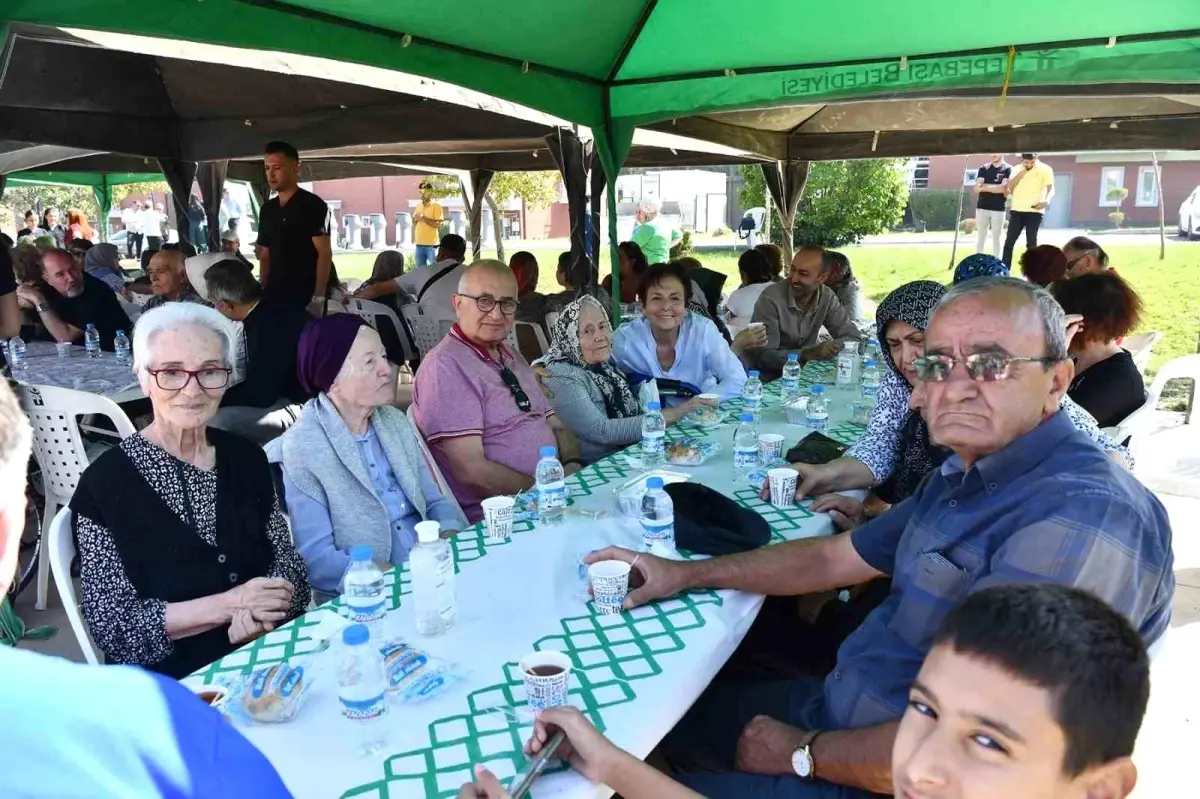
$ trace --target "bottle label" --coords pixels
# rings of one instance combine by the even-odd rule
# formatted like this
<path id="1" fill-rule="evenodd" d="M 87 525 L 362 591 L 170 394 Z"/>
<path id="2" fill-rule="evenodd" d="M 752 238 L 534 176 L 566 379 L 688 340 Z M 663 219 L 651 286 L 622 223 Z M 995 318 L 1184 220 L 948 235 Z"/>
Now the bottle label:
<path id="1" fill-rule="evenodd" d="M 375 696 L 363 699 L 358 699 L 343 695 L 338 696 L 344 718 L 359 721 L 366 721 L 380 718 L 386 713 L 386 706 L 385 691 Z"/>
<path id="2" fill-rule="evenodd" d="M 822 412 L 820 413 L 809 413 L 806 418 L 807 426 L 811 429 L 820 431 L 826 429 L 828 418 L 828 412 Z"/>
<path id="3" fill-rule="evenodd" d="M 347 609 L 347 616 L 352 623 L 369 623 L 383 618 L 387 613 L 386 602 L 382 595 L 376 593 L 359 595 L 347 593 L 344 599 L 344 603 Z"/>
<path id="4" fill-rule="evenodd" d="M 753 414 L 758 412 L 761 401 L 761 397 L 743 397 L 743 410 L 744 412 Z"/>
<path id="5" fill-rule="evenodd" d="M 435 589 L 436 605 L 439 609 L 439 615 L 445 620 L 452 620 L 455 615 L 455 598 L 453 581 L 454 573 L 453 557 L 447 552 L 447 556 L 439 561 L 437 573 L 437 582 Z"/>
<path id="6" fill-rule="evenodd" d="M 665 433 L 662 431 L 643 433 L 641 447 L 643 455 L 647 455 L 656 458 L 661 457 L 664 451 L 665 441 Z"/>
<path id="7" fill-rule="evenodd" d="M 781 378 L 781 391 L 795 393 L 799 387 L 799 377 L 788 377 L 786 376 Z"/>
<path id="8" fill-rule="evenodd" d="M 655 519 L 642 519 L 644 550 L 650 551 L 655 543 L 663 543 L 671 546 L 674 540 L 673 513 L 665 518 Z"/>
<path id="9" fill-rule="evenodd" d="M 879 391 L 879 385 L 877 384 L 863 382 L 861 389 L 862 396 L 869 398 L 873 398 L 876 397 Z"/>
<path id="10" fill-rule="evenodd" d="M 838 385 L 850 385 L 853 381 L 854 364 L 852 359 L 848 358 L 839 358 L 837 364 L 837 372 L 836 381 Z"/>
<path id="11" fill-rule="evenodd" d="M 562 507 L 566 507 L 567 499 L 565 481 L 559 480 L 551 483 L 543 483 L 538 486 L 538 495 L 539 511 Z"/>
<path id="12" fill-rule="evenodd" d="M 758 453 L 757 444 L 756 446 L 745 448 L 739 447 L 735 449 L 734 454 L 735 468 L 739 470 L 747 470 L 752 468 L 757 465 L 758 459 Z"/>

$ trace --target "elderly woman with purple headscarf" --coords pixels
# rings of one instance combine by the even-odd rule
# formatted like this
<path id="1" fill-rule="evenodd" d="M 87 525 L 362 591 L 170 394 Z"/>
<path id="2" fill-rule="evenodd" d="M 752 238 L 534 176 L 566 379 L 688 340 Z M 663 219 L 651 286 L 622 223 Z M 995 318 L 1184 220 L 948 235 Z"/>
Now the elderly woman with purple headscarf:
<path id="1" fill-rule="evenodd" d="M 387 360 L 383 344 L 377 332 L 355 315 L 336 314 L 311 323 L 300 338 L 296 368 L 303 387 L 317 396 L 306 404 L 296 424 L 268 447 L 268 458 L 282 464 L 284 493 L 297 549 L 307 565 L 309 581 L 319 596 L 338 594 L 353 546 L 370 546 L 376 563 L 396 565 L 406 560 L 416 541 L 415 524 L 426 519 L 440 522 L 444 533 L 465 526 L 456 503 L 442 492 L 403 412 L 393 407 L 397 384 L 395 367 Z"/>

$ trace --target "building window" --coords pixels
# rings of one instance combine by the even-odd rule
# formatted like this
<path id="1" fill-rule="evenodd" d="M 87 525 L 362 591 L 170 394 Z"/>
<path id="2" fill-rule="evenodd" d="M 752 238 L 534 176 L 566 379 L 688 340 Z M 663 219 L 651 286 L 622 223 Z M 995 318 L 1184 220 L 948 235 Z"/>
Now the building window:
<path id="1" fill-rule="evenodd" d="M 1138 172 L 1138 180 L 1135 201 L 1137 207 L 1158 207 L 1158 184 L 1155 167 L 1151 166 L 1141 166 Z"/>
<path id="2" fill-rule="evenodd" d="M 965 169 L 964 174 L 963 185 L 969 187 L 974 187 L 978 178 L 979 169 Z"/>
<path id="3" fill-rule="evenodd" d="M 1114 192 L 1124 187 L 1125 167 L 1102 167 L 1101 171 L 1099 201 L 1100 207 L 1119 207 L 1121 200 Z"/>
<path id="4" fill-rule="evenodd" d="M 909 179 L 910 189 L 921 189 L 928 188 L 930 175 L 930 157 L 916 157 L 909 160 Z"/>

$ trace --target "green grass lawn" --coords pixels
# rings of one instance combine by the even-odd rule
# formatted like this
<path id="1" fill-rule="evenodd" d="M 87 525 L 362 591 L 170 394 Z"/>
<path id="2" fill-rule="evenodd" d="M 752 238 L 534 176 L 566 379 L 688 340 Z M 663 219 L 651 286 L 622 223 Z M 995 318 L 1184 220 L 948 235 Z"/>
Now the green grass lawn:
<path id="1" fill-rule="evenodd" d="M 1197 335 L 1200 330 L 1200 245 L 1168 245 L 1166 260 L 1159 261 L 1157 244 L 1117 245 L 1106 248 L 1114 265 L 1140 294 L 1145 307 L 1140 330 L 1158 330 L 1164 335 L 1155 347 L 1150 368 L 1152 372 L 1169 359 L 1197 351 Z M 918 279 L 926 279 L 948 283 L 952 275 L 949 245 L 867 245 L 843 248 L 867 296 L 877 303 L 899 285 Z M 537 247 L 538 242 L 529 242 L 529 247 L 541 264 L 539 291 L 550 292 L 559 290 L 555 281 L 554 267 L 560 248 Z M 335 259 L 342 278 L 369 276 L 375 253 L 339 253 Z M 737 287 L 736 251 L 699 251 L 698 256 L 706 266 L 731 276 L 726 290 Z M 959 247 L 959 257 L 965 257 L 972 250 Z M 601 265 L 601 274 L 608 274 L 608 265 Z M 494 257 L 494 252 L 484 250 L 485 257 Z"/>

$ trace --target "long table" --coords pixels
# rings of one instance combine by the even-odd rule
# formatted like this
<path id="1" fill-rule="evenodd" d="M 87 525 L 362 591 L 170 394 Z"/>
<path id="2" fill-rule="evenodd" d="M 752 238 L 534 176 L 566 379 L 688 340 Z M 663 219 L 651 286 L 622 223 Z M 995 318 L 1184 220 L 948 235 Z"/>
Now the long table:
<path id="1" fill-rule="evenodd" d="M 456 666 L 457 680 L 440 695 L 420 704 L 391 703 L 388 746 L 377 756 L 355 757 L 337 702 L 337 682 L 330 651 L 310 657 L 316 672 L 308 702 L 290 722 L 273 725 L 243 725 L 242 731 L 274 764 L 296 797 L 453 797 L 479 762 L 506 780 L 526 766 L 521 747 L 532 729 L 517 660 L 535 649 L 567 652 L 574 663 L 569 697 L 616 745 L 644 758 L 695 701 L 737 647 L 761 607 L 763 597 L 736 591 L 698 591 L 615 615 L 596 614 L 579 579 L 578 561 L 582 554 L 610 544 L 641 548 L 640 525 L 619 514 L 613 489 L 644 472 L 617 453 L 568 478 L 573 501 L 565 523 L 551 528 L 518 521 L 509 540 L 489 540 L 479 524 L 461 532 L 452 541 L 457 568 L 457 626 L 439 638 L 417 636 L 407 595 L 411 591 L 407 564 L 387 572 L 390 633 Z M 722 450 L 699 468 L 671 467 L 761 513 L 769 521 L 774 543 L 832 533 L 830 518 L 799 506 L 781 511 L 760 500 L 755 488 L 735 482 L 732 461 L 732 423 L 741 411 L 740 398 L 722 404 L 727 424 L 708 430 L 684 423 L 669 428 L 668 440 L 687 437 L 719 442 Z M 279 661 L 303 659 L 344 626 L 335 600 L 256 640 L 187 679 L 209 684 Z M 538 780 L 535 797 L 588 797 L 612 795 L 571 770 L 562 770 Z M 831 410 L 828 434 L 850 444 L 864 429 L 850 422 L 852 394 L 827 387 Z M 776 384 L 766 388 L 760 431 L 785 434 L 788 447 L 809 431 L 785 422 Z M 828 368 L 806 368 L 803 385 L 831 379 Z"/>
<path id="2" fill-rule="evenodd" d="M 55 343 L 31 340 L 26 346 L 26 364 L 23 370 L 11 370 L 12 377 L 18 382 L 27 385 L 46 385 L 89 392 L 100 395 L 119 403 L 140 399 L 144 396 L 131 366 L 118 363 L 113 352 L 101 352 L 99 358 L 88 358 L 84 347 L 76 345 L 70 346 L 70 354 L 65 358 L 58 357 Z"/>

